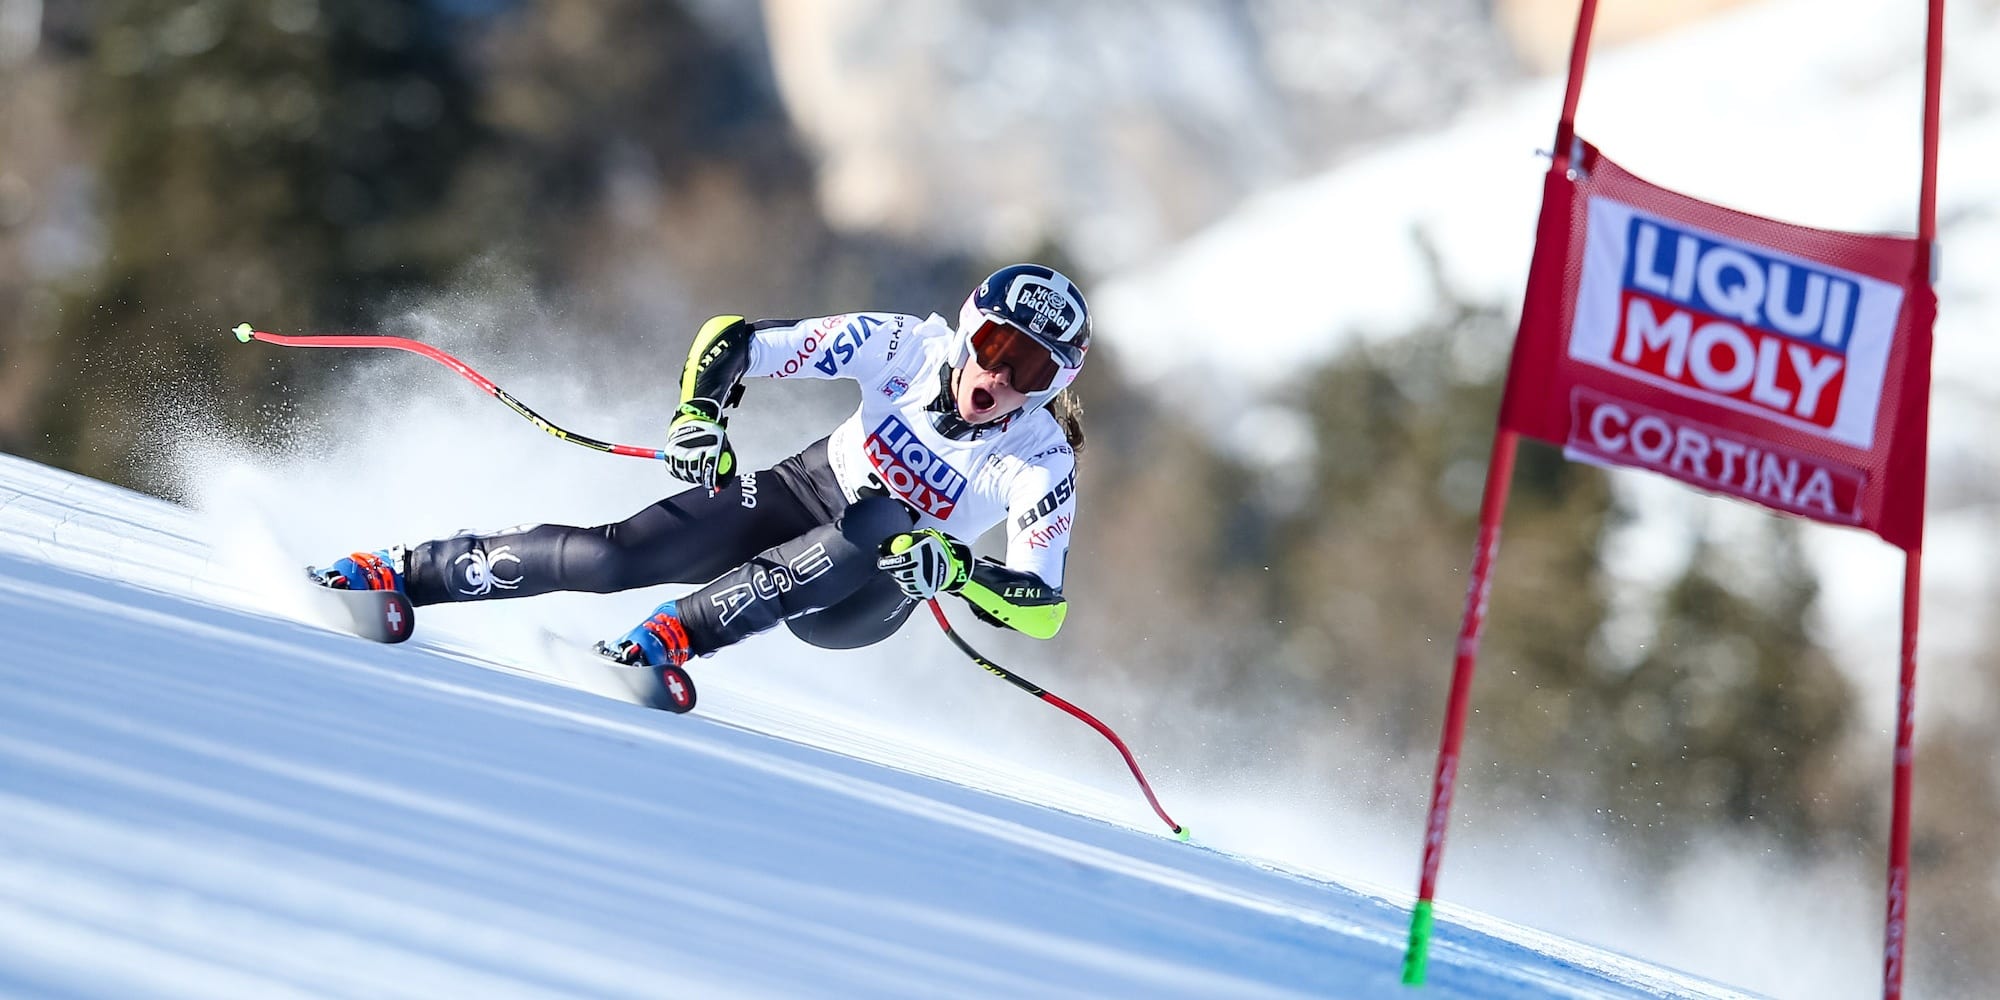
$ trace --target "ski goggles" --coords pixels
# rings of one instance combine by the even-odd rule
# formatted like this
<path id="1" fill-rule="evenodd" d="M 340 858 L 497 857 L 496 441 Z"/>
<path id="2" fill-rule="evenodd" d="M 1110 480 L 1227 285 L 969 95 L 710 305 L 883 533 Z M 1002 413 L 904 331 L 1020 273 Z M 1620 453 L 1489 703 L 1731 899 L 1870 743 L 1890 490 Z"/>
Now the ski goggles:
<path id="1" fill-rule="evenodd" d="M 1058 373 L 1066 366 L 1052 348 L 1016 327 L 987 317 L 969 338 L 979 367 L 990 371 L 1004 365 L 1010 370 L 1010 386 L 1024 393 L 1040 392 L 1050 387 Z"/>

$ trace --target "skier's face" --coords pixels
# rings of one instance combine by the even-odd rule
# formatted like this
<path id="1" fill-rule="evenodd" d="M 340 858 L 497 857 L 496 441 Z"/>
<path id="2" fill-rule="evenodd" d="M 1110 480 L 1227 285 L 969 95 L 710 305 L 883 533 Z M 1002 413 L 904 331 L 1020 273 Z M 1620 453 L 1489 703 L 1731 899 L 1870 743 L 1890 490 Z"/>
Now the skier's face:
<path id="1" fill-rule="evenodd" d="M 1027 396 L 1011 384 L 1011 368 L 1003 363 L 990 370 L 981 367 L 976 356 L 967 359 L 956 381 L 955 400 L 960 417 L 968 423 L 978 425 L 992 422 L 1014 412 L 1026 402 Z"/>

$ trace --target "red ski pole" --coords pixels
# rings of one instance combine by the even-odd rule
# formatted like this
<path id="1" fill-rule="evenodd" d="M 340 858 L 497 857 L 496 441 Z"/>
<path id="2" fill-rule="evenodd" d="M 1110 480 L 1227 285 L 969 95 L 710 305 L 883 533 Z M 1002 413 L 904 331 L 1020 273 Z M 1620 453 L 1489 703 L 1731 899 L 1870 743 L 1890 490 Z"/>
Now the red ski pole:
<path id="1" fill-rule="evenodd" d="M 1153 810 L 1184 843 L 1190 839 L 1189 831 L 1175 821 L 1164 811 L 1130 751 L 1121 739 L 1107 726 L 1085 711 L 984 657 L 966 642 L 953 628 L 936 599 L 932 598 L 927 603 L 943 631 L 956 646 L 984 669 L 1048 703 L 1066 712 L 1090 726 L 1112 743 L 1123 757 Z"/>
<path id="2" fill-rule="evenodd" d="M 561 440 L 607 453 L 664 461 L 664 453 L 657 449 L 605 442 L 569 431 L 546 420 L 458 358 L 433 346 L 401 337 L 373 335 L 333 335 L 289 336 L 256 331 L 245 322 L 232 331 L 239 341 L 245 343 L 255 340 L 284 347 L 390 349 L 416 353 L 445 366 L 474 384 L 538 427 Z"/>

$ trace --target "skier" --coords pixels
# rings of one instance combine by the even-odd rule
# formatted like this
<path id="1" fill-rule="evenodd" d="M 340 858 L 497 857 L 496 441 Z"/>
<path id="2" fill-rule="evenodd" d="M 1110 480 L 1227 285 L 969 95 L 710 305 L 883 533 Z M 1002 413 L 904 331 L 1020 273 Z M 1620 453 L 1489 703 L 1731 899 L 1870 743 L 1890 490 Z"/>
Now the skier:
<path id="1" fill-rule="evenodd" d="M 617 523 L 590 528 L 543 525 L 354 553 L 312 573 L 323 586 L 361 590 L 401 589 L 413 605 L 528 596 L 557 591 L 611 592 L 669 583 L 703 584 L 693 593 L 665 602 L 614 644 L 598 650 L 623 663 L 675 668 L 785 622 L 798 637 L 821 648 L 856 648 L 888 638 L 924 598 L 955 592 L 984 620 L 1045 639 L 1054 636 L 1067 614 L 1061 584 L 1075 505 L 1075 450 L 1083 441 L 1073 411 L 1058 421 L 1049 406 L 1078 376 L 1091 336 L 1086 303 L 1072 281 L 1046 265 L 1016 264 L 995 271 L 964 301 L 955 327 L 942 318 L 866 311 L 797 321 L 718 316 L 705 323 L 692 343 L 664 450 L 669 473 L 694 485 Z M 827 436 L 769 469 L 739 474 L 724 410 L 739 401 L 743 377 L 855 379 L 862 389 L 859 408 Z M 1007 560 L 973 559 L 968 543 L 1005 520 Z"/>

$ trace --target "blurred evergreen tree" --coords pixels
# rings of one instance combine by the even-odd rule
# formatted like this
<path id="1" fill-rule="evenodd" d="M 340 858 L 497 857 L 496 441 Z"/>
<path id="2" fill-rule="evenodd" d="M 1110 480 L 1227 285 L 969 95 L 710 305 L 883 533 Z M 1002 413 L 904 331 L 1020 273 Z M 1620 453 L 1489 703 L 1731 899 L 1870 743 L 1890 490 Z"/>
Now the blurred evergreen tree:
<path id="1" fill-rule="evenodd" d="M 1614 822 L 1638 829 L 1668 852 L 1686 844 L 1685 831 L 1730 826 L 1762 829 L 1795 851 L 1808 852 L 1830 831 L 1843 828 L 1852 803 L 1835 789 L 1834 761 L 1852 712 L 1851 687 L 1807 630 L 1808 615 L 1819 590 L 1798 543 L 1796 523 L 1775 518 L 1765 520 L 1756 540 L 1727 555 L 1705 540 L 1697 544 L 1687 568 L 1662 596 L 1653 637 L 1638 665 L 1608 688 L 1611 727 L 1624 765 L 1599 771 Z"/>
<path id="2" fill-rule="evenodd" d="M 145 488 L 144 457 L 192 416 L 214 416 L 233 434 L 279 440 L 288 414 L 341 358 L 236 346 L 225 331 L 240 320 L 280 331 L 381 329 L 443 292 L 524 301 L 536 293 L 559 298 L 565 325 L 591 338 L 590 369 L 612 378 L 633 368 L 609 349 L 623 333 L 634 358 L 672 372 L 700 317 L 722 310 L 777 317 L 864 308 L 949 309 L 963 293 L 964 259 L 886 240 L 841 238 L 820 220 L 809 161 L 793 135 L 762 55 L 743 39 L 720 37 L 681 2 L 552 0 L 465 7 L 418 0 L 201 0 L 106 0 L 71 11 L 64 36 L 84 78 L 78 116 L 94 133 L 98 209 L 106 236 L 97 273 L 64 297 L 38 405 L 19 439 L 34 457 Z"/>
<path id="3" fill-rule="evenodd" d="M 511 139 L 532 177 L 537 200 L 519 209 L 560 219 L 591 212 L 624 163 L 630 163 L 661 184 L 674 188 L 692 183 L 706 170 L 725 164 L 756 191 L 777 195 L 810 187 L 811 168 L 790 129 L 762 53 L 748 52 L 712 32 L 681 3 L 655 0 L 527 0 L 500 17 L 480 49 L 487 80 L 486 119 Z"/>
<path id="4" fill-rule="evenodd" d="M 792 127 L 760 40 L 718 30 L 687 3 L 657 0 L 524 0 L 496 16 L 476 48 L 483 89 L 482 121 L 505 143 L 517 195 L 508 209 L 527 234 L 543 291 L 576 295 L 573 322 L 600 349 L 625 351 L 627 372 L 657 363 L 669 382 L 701 318 L 723 311 L 763 317 L 809 316 L 860 309 L 950 310 L 965 293 L 961 275 L 984 266 L 925 246 L 834 233 L 821 216 L 811 158 Z M 788 389 L 807 397 L 826 396 L 825 386 Z M 600 352 L 593 360 L 611 374 L 620 370 Z"/>
<path id="5" fill-rule="evenodd" d="M 1501 357 L 1478 348 L 1511 340 L 1510 325 L 1502 312 L 1460 304 L 1407 337 L 1356 348 L 1312 377 L 1302 395 L 1318 441 L 1310 497 L 1279 531 L 1300 542 L 1282 593 L 1291 619 L 1310 631 L 1312 642 L 1293 645 L 1294 670 L 1322 678 L 1321 689 L 1346 718 L 1374 723 L 1389 745 L 1409 752 L 1412 774 L 1427 774 L 1450 676 L 1501 386 Z M 1492 590 L 1475 702 L 1484 710 L 1468 731 L 1468 760 L 1488 761 L 1532 784 L 1576 753 L 1570 715 L 1591 710 L 1599 630 L 1609 611 L 1598 550 L 1620 516 L 1602 471 L 1566 461 L 1552 449 L 1525 441 L 1519 452 Z"/>
<path id="6" fill-rule="evenodd" d="M 61 190 L 71 173 L 64 164 L 70 138 L 61 104 L 69 79 L 64 67 L 45 55 L 6 51 L 8 40 L 0 30 L 0 450 L 24 451 L 41 383 L 47 378 L 50 331 L 54 319 L 53 297 L 44 286 L 75 264 L 62 253 L 80 241 L 64 241 Z"/>
<path id="7" fill-rule="evenodd" d="M 171 424 L 183 399 L 218 405 L 231 427 L 253 437 L 277 422 L 294 373 L 329 362 L 239 347 L 225 332 L 238 321 L 289 331 L 360 328 L 398 296 L 424 289 L 485 240 L 492 212 L 455 201 L 454 180 L 482 142 L 445 14 L 423 0 L 201 0 L 105 0 L 92 6 L 81 116 L 96 132 L 98 196 L 107 239 L 95 284 L 65 300 L 36 457 L 88 473 L 137 484 L 150 423 Z"/>
<path id="8" fill-rule="evenodd" d="M 1951 691 L 1958 714 L 1922 713 L 1916 732 L 1915 784 L 1912 807 L 1910 940 L 1914 970 L 1922 970 L 1916 985 L 1942 996 L 1983 996 L 2000 975 L 2000 882 L 1992 841 L 2000 823 L 2000 777 L 1995 774 L 1996 738 L 1984 708 L 1996 694 L 1990 679 Z M 1871 843 L 1870 862 L 1886 855 L 1888 766 L 1888 743 L 1886 738 L 1864 748 L 1872 754 L 1875 800 L 1883 804 L 1858 816 Z M 1993 678 L 1989 653 L 1984 678 Z M 1885 670 L 1883 684 L 1893 683 Z"/>

